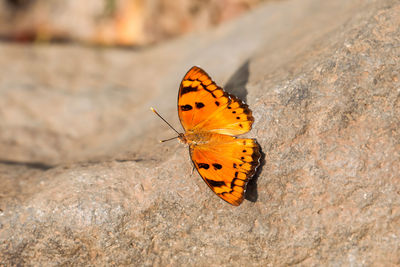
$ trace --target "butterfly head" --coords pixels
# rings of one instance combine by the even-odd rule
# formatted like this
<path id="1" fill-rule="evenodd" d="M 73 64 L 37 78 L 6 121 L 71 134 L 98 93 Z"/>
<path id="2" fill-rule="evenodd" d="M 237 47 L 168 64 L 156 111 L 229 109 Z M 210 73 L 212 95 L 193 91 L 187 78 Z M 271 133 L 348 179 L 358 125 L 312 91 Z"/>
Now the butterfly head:
<path id="1" fill-rule="evenodd" d="M 178 138 L 177 136 L 179 142 L 183 144 L 187 144 L 188 142 L 187 138 L 186 138 L 185 134 L 181 133 L 179 133 Z"/>

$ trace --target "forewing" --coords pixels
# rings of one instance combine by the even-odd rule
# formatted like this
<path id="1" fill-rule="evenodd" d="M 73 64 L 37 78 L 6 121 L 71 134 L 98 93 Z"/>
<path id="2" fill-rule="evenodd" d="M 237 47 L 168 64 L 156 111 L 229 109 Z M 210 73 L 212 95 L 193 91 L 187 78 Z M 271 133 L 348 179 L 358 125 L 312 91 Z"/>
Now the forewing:
<path id="1" fill-rule="evenodd" d="M 237 135 L 245 133 L 249 131 L 254 120 L 250 110 L 246 104 L 236 97 L 226 92 L 213 81 L 205 71 L 198 67 L 194 66 L 186 74 L 181 83 L 178 96 L 178 114 L 182 125 L 185 131 L 206 131 L 223 134 L 232 135 Z"/>
<path id="2" fill-rule="evenodd" d="M 210 188 L 221 198 L 232 205 L 239 206 L 243 200 L 248 180 L 253 176 L 260 163 L 261 156 L 259 146 L 254 139 L 239 139 L 228 136 L 223 136 L 224 142 L 210 146 L 209 145 L 191 146 L 190 151 L 191 157 L 198 172 Z"/>

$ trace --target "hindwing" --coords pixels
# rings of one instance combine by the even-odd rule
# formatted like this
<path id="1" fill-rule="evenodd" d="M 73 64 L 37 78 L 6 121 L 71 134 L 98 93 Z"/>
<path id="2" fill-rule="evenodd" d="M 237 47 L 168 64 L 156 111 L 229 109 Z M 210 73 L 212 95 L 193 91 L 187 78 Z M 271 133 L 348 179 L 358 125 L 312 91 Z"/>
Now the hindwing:
<path id="1" fill-rule="evenodd" d="M 256 170 L 260 163 L 261 156 L 259 146 L 254 139 L 241 139 L 225 135 L 214 134 L 207 144 L 201 145 L 190 146 L 190 152 L 191 158 L 198 172 L 210 188 L 221 198 L 231 204 L 237 206 L 241 204 L 243 200 L 248 180 L 255 174 Z"/>

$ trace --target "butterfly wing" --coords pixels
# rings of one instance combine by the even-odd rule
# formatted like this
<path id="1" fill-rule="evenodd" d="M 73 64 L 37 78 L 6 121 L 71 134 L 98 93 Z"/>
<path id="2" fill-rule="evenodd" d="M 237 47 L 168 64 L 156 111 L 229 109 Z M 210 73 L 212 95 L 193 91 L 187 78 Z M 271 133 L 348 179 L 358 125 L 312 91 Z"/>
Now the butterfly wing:
<path id="1" fill-rule="evenodd" d="M 185 75 L 181 83 L 178 96 L 178 114 L 182 125 L 185 130 L 190 132 L 199 131 L 206 131 L 223 134 L 232 135 L 237 135 L 245 133 L 249 131 L 254 120 L 250 110 L 246 104 L 236 97 L 226 92 L 213 81 L 205 71 L 198 67 L 194 66 Z"/>
<path id="2" fill-rule="evenodd" d="M 210 188 L 220 197 L 227 202 L 233 205 L 238 206 L 243 202 L 244 196 L 248 180 L 253 176 L 259 164 L 261 156 L 259 146 L 254 139 L 240 139 L 226 135 L 216 134 L 212 134 L 208 143 L 201 145 L 190 146 L 190 152 L 192 160 L 198 172 Z"/>

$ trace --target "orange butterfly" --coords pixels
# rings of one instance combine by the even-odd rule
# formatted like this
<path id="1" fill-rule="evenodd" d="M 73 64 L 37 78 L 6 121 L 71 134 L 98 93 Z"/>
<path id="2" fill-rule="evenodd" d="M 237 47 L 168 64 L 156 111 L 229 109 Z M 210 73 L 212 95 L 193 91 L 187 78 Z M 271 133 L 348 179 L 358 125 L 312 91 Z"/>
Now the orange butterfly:
<path id="1" fill-rule="evenodd" d="M 254 174 L 260 163 L 260 148 L 254 139 L 241 139 L 233 137 L 250 131 L 254 119 L 248 106 L 236 97 L 226 92 L 213 81 L 205 71 L 194 65 L 186 74 L 181 82 L 178 97 L 178 114 L 185 133 L 180 133 L 175 130 L 178 134 L 177 138 L 183 143 L 188 144 L 191 158 L 198 172 L 210 188 L 221 198 L 232 205 L 239 206 L 243 201 L 247 183 Z M 173 129 L 171 125 L 167 122 L 152 108 L 153 111 Z"/>

